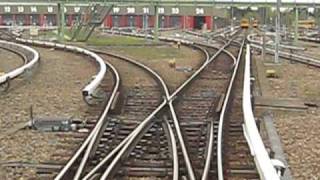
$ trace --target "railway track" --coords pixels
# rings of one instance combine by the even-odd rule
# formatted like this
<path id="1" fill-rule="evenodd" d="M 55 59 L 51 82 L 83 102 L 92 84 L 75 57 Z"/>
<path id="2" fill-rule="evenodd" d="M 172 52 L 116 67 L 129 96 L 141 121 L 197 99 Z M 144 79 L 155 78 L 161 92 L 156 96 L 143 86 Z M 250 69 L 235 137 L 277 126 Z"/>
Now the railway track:
<path id="1" fill-rule="evenodd" d="M 86 146 L 90 146 L 89 141 L 90 143 L 91 138 L 95 138 L 96 134 L 95 135 L 96 129 L 101 128 L 104 124 L 104 122 L 99 120 L 103 119 L 108 113 L 110 111 L 114 108 L 112 103 L 118 93 L 118 88 L 120 84 L 120 80 L 116 70 L 111 65 L 106 62 L 109 66 L 113 75 L 114 79 L 112 83 L 109 75 L 106 75 L 106 65 L 100 57 L 93 53 L 87 50 L 73 46 L 68 46 L 61 44 L 57 44 L 49 42 L 45 42 L 33 40 L 28 40 L 17 38 L 16 40 L 27 44 L 29 43 L 33 45 L 44 47 L 55 48 L 83 54 L 88 56 L 95 60 L 97 65 L 99 66 L 99 71 L 96 76 L 94 76 L 90 83 L 85 86 L 82 91 L 83 97 L 84 99 L 90 106 L 86 112 L 86 121 L 84 125 L 80 124 L 76 127 L 82 129 L 78 132 L 66 133 L 60 133 L 61 137 L 67 141 L 64 144 L 67 146 L 63 149 L 72 149 L 67 142 L 71 143 L 80 142 L 84 140 L 82 139 L 86 137 L 85 146 L 82 146 L 82 150 L 86 148 Z M 63 151 L 58 151 L 54 154 L 52 158 L 55 159 L 57 165 L 64 164 L 68 161 L 71 155 L 69 152 L 61 150 Z M 51 177 L 56 175 L 56 168 L 52 169 L 42 168 L 40 167 L 48 167 L 40 165 L 39 167 L 38 175 L 42 177 Z M 91 125 L 94 121 L 97 125 L 94 130 Z M 93 129 L 90 134 L 85 129 Z"/>
<path id="2" fill-rule="evenodd" d="M 241 129 L 243 120 L 239 116 L 243 115 L 239 106 L 241 101 L 238 90 L 233 89 L 241 87 L 242 72 L 241 67 L 241 58 L 244 40 L 242 36 L 240 47 L 234 45 L 240 42 L 233 38 L 213 53 L 208 53 L 208 48 L 217 48 L 209 45 L 196 46 L 206 54 L 206 59 L 202 66 L 173 92 L 169 92 L 166 84 L 158 74 L 151 69 L 138 62 L 128 58 L 114 54 L 96 51 L 95 52 L 123 60 L 148 72 L 156 83 L 145 85 L 139 85 L 127 92 L 121 115 L 110 116 L 109 111 L 115 101 L 118 91 L 120 78 L 113 64 L 120 63 L 113 60 L 106 62 L 113 72 L 115 79 L 115 84 L 105 105 L 101 110 L 101 115 L 90 120 L 86 127 L 91 131 L 81 146 L 54 179 L 90 179 L 94 178 L 107 179 L 155 178 L 168 179 L 177 179 L 181 178 L 190 179 L 220 179 L 224 176 L 233 179 L 234 174 L 238 175 L 234 179 L 249 178 L 257 178 L 257 176 L 249 149 Z M 231 150 L 239 156 L 232 156 L 226 149 Z M 228 129 L 222 135 L 222 128 Z M 239 160 L 245 163 L 239 165 Z"/>
<path id="3" fill-rule="evenodd" d="M 74 175 L 76 178 L 82 174 L 85 168 L 85 165 L 94 166 L 103 157 L 109 154 L 113 154 L 109 152 L 120 142 L 139 124 L 142 119 L 156 108 L 160 102 L 164 93 L 168 94 L 166 89 L 159 90 L 159 81 L 151 82 L 149 79 L 149 82 L 135 85 L 127 90 L 124 87 L 123 91 L 124 91 L 126 95 L 121 113 L 117 116 L 109 116 L 108 119 L 105 119 L 106 123 L 105 129 L 97 139 L 100 139 L 94 143 L 96 146 L 96 150 L 91 151 L 94 152 L 91 157 L 85 158 L 85 160 L 81 160 L 81 165 L 83 162 L 83 166 L 76 167 L 76 172 Z M 122 73 L 126 73 L 127 70 L 120 67 L 125 67 L 129 66 L 128 61 L 130 63 L 141 68 L 148 69 L 148 68 L 134 61 L 127 58 L 115 55 L 109 54 L 108 55 L 128 62 L 120 62 L 109 60 L 117 65 L 121 70 L 122 68 Z M 61 171 L 59 175 L 55 179 L 64 179 L 70 177 L 70 172 L 65 171 Z M 72 171 L 73 167 L 67 165 L 68 169 Z M 150 69 L 146 71 L 153 75 L 154 75 Z M 141 75 L 141 81 L 145 82 L 142 77 L 146 75 Z M 156 76 L 155 80 L 159 80 Z M 88 158 L 90 161 L 87 162 Z M 158 127 L 161 129 L 161 126 Z M 158 84 L 154 82 L 158 82 Z"/>
<path id="4" fill-rule="evenodd" d="M 233 82 L 230 86 L 230 90 L 229 99 L 226 105 L 227 110 L 224 116 L 225 118 L 221 127 L 223 127 L 223 131 L 221 135 L 221 150 L 223 151 L 217 153 L 220 154 L 221 152 L 222 161 L 222 165 L 221 170 L 223 170 L 223 177 L 227 179 L 259 179 L 259 175 L 255 167 L 255 164 L 252 156 L 247 142 L 243 132 L 243 125 L 244 123 L 242 105 L 243 90 L 244 68 L 244 42 L 241 45 L 241 50 L 238 55 L 236 68 L 238 69 L 234 73 Z"/>
<path id="5" fill-rule="evenodd" d="M 225 102 L 219 104 L 226 104 L 220 109 L 213 109 L 217 111 L 212 113 L 216 113 L 217 118 L 208 125 L 207 135 L 213 143 L 205 148 L 204 149 L 209 152 L 206 160 L 205 169 L 200 175 L 202 174 L 201 179 L 208 179 L 208 177 L 215 179 L 222 179 L 222 177 L 229 179 L 258 179 L 259 176 L 257 171 L 247 143 L 242 130 L 243 119 L 238 117 L 243 117 L 242 112 L 241 100 L 242 96 L 243 70 L 243 65 L 244 61 L 241 59 L 244 45 L 244 36 L 238 40 L 235 39 L 231 45 L 232 45 L 227 52 L 232 53 L 233 57 L 237 57 L 237 62 L 227 91 L 223 95 L 225 99 Z M 198 41 L 197 44 L 202 44 L 207 47 L 211 46 Z M 200 158 L 196 158 L 201 162 L 204 162 Z M 218 155 L 218 158 L 214 157 Z M 219 154 L 224 154 L 219 156 Z"/>
<path id="6" fill-rule="evenodd" d="M 187 143 L 188 151 L 191 157 L 191 161 L 193 165 L 196 179 L 201 177 L 206 157 L 206 151 L 208 146 L 209 140 L 208 136 L 211 123 L 211 121 L 216 121 L 218 115 L 215 109 L 218 108 L 220 99 L 222 99 L 229 77 L 229 72 L 232 68 L 233 60 L 224 55 L 220 55 L 205 69 L 197 80 L 193 82 L 192 86 L 185 92 L 181 98 L 179 98 L 177 103 L 178 115 L 183 133 Z M 227 62 L 222 63 L 223 59 Z"/>
<path id="7" fill-rule="evenodd" d="M 166 91 L 166 95 L 168 96 L 168 94 L 167 90 L 168 92 L 167 88 L 164 88 L 164 91 Z M 167 128 L 170 129 L 170 127 Z"/>
<path id="8" fill-rule="evenodd" d="M 119 99 L 120 78 L 119 74 L 115 67 L 110 64 L 110 63 L 106 62 L 107 65 L 111 70 L 113 78 L 113 84 L 110 88 L 110 82 L 103 85 L 99 84 L 107 94 L 103 104 L 90 110 L 89 113 L 90 115 L 84 127 L 89 133 L 85 133 L 85 139 L 80 146 L 67 162 L 55 178 L 62 178 L 69 179 L 74 176 L 81 176 L 82 171 L 86 167 L 88 159 L 92 156 L 92 152 L 98 151 L 98 155 L 99 153 L 98 148 L 100 141 L 108 132 L 102 133 L 107 126 L 107 122 L 106 120 L 109 115 L 110 111 L 114 110 L 116 103 L 118 97 Z M 114 123 L 114 120 L 111 120 L 111 123 Z"/>
<path id="9" fill-rule="evenodd" d="M 102 179 L 108 178 L 112 178 L 118 171 L 118 174 L 126 174 L 124 173 L 125 171 L 128 175 L 128 170 L 132 170 L 130 171 L 133 172 L 136 170 L 140 171 L 141 172 L 135 172 L 130 175 L 141 176 L 146 173 L 141 173 L 144 171 L 141 171 L 141 167 L 140 168 L 140 169 L 136 167 L 134 168 L 127 167 L 121 170 L 118 169 L 114 167 L 111 166 L 114 165 L 115 166 L 119 164 L 114 163 L 114 164 L 111 163 L 111 164 L 102 177 Z M 185 166 L 186 167 L 184 171 L 183 168 L 179 168 L 179 177 L 184 176 L 189 176 L 192 178 L 190 179 L 195 178 L 195 176 L 193 170 L 194 169 L 191 169 L 192 172 L 189 171 L 188 166 L 192 167 L 191 163 L 188 165 L 187 166 L 188 161 L 184 161 L 186 162 L 187 162 Z M 166 176 L 164 177 L 168 177 L 169 174 L 170 176 L 170 172 L 167 167 L 163 168 L 157 168 L 152 166 L 151 168 L 147 168 L 144 170 L 149 169 L 154 170 L 158 170 L 157 174 L 161 177 Z M 133 154 L 135 154 L 140 151 L 137 151 L 142 148 L 142 146 L 139 146 L 137 147 L 131 144 L 130 145 L 128 145 L 126 150 L 121 151 L 119 154 L 122 152 L 128 151 L 127 148 L 128 149 L 130 149 L 132 150 L 128 152 L 134 152 Z M 83 179 L 87 179 L 95 175 L 100 176 L 96 174 L 95 174 L 98 169 L 97 167 L 94 172 L 88 173 L 90 174 Z M 179 91 L 184 88 L 185 83 L 183 86 L 182 84 L 182 88 L 178 88 L 178 92 L 177 90 L 176 93 L 173 93 L 175 97 Z M 107 160 L 103 161 L 102 162 L 99 166 L 99 168 L 110 159 L 110 156 Z M 118 159 L 122 159 L 118 161 L 123 161 L 123 157 L 125 159 L 127 159 L 120 155 Z M 180 132 L 182 128 L 180 126 L 181 126 L 181 121 L 180 120 L 178 125 L 180 129 Z M 181 154 L 184 154 L 180 152 L 180 159 L 185 159 Z M 169 123 L 173 124 L 175 123 L 171 121 L 173 120 L 168 119 Z M 232 59 L 230 64 L 234 65 L 234 59 L 233 61 Z M 210 59 L 206 61 L 210 63 L 213 59 L 210 60 Z M 174 115 L 172 119 L 178 118 Z M 144 130 L 148 130 L 150 128 L 144 128 Z M 203 98 L 204 101 L 208 101 L 207 99 Z M 203 70 L 200 67 L 200 71 L 197 72 L 200 72 Z M 211 103 L 208 106 L 207 104 L 207 108 L 210 107 Z M 159 134 L 155 136 L 155 137 L 159 137 Z M 198 176 L 201 176 L 201 173 L 199 173 Z M 182 160 L 178 161 L 180 162 L 184 162 Z M 206 123 L 200 122 L 200 123 L 204 124 Z M 176 126 L 172 125 L 172 126 L 176 128 Z M 222 49 L 218 51 L 221 52 L 222 50 Z M 133 139 L 131 142 L 132 144 L 132 141 L 134 141 Z M 181 143 L 180 141 L 180 145 L 181 147 Z M 149 135 L 146 136 L 150 136 L 150 133 Z M 180 151 L 181 152 L 181 151 L 180 149 L 178 152 Z M 209 76 L 205 77 L 208 78 L 208 77 Z M 202 126 L 205 127 L 205 126 L 206 125 Z M 189 131 L 192 132 L 192 131 L 193 130 Z M 128 147 L 132 147 L 130 148 L 128 148 Z M 162 148 L 160 147 L 159 147 L 160 149 Z M 203 148 L 204 150 L 206 149 L 204 148 Z M 126 154 L 124 153 L 122 153 L 122 154 Z M 198 168 L 201 169 L 201 168 L 202 167 Z M 216 57 L 215 55 L 214 58 Z M 191 81 L 186 81 L 189 82 Z M 199 120 L 201 121 L 200 118 Z M 179 149 L 179 144 L 178 147 Z M 135 162 L 137 161 L 132 161 Z M 182 174 L 185 173 L 184 175 Z M 218 52 L 217 54 L 219 54 Z M 197 124 L 196 122 L 195 124 Z M 202 135 L 201 137 L 203 137 Z M 136 144 L 138 144 L 137 142 Z M 136 151 L 134 151 L 135 149 Z M 130 153 L 126 153 L 128 154 Z M 189 152 L 188 154 L 190 154 Z M 146 165 L 145 163 L 144 165 Z M 182 166 L 184 166 L 183 164 Z M 232 69 L 232 66 L 231 67 Z M 196 74 L 197 76 L 197 73 Z M 178 117 L 179 119 L 179 116 Z M 203 119 L 202 120 L 203 122 Z M 149 145 L 150 147 L 150 144 Z M 189 161 L 190 163 L 190 160 Z M 127 165 L 128 167 L 128 164 Z M 180 164 L 179 165 L 180 167 Z M 117 170 L 114 170 L 115 169 Z M 113 175 L 110 175 L 111 174 Z M 166 174 L 168 175 L 165 175 Z"/>
<path id="10" fill-rule="evenodd" d="M 114 171 L 111 177 L 121 178 L 133 176 L 137 176 L 146 175 L 151 178 L 159 176 L 167 176 L 167 173 L 174 173 L 170 170 L 174 168 L 174 163 L 170 162 L 175 157 L 172 152 L 176 152 L 176 149 L 174 147 L 176 140 L 174 136 L 172 136 L 173 131 L 171 126 L 167 122 L 167 118 L 171 115 L 159 113 L 161 114 L 155 116 L 152 122 L 148 123 L 145 128 L 137 137 L 132 143 L 131 148 L 129 147 L 128 153 L 123 153 L 124 156 L 127 157 L 127 161 L 118 165 L 122 167 L 118 171 Z M 161 93 L 162 97 L 168 97 L 169 93 L 167 86 L 160 76 L 154 71 L 148 67 L 134 60 L 123 57 L 113 54 L 108 53 L 109 56 L 120 58 L 135 65 L 140 68 L 147 72 L 158 84 L 157 86 L 161 89 Z M 165 168 L 165 173 L 161 172 L 161 168 Z M 143 109 L 149 109 L 145 106 L 142 106 Z M 141 116 L 139 120 L 143 119 Z M 118 153 L 121 154 L 121 151 Z M 158 146 L 151 146 L 156 145 Z"/>
<path id="11" fill-rule="evenodd" d="M 61 172 L 56 178 L 62 178 L 62 176 L 65 176 L 65 172 L 66 171 L 62 170 L 62 174 Z M 168 91 L 166 87 L 164 86 L 164 83 L 162 83 L 163 87 L 164 87 L 165 87 L 164 89 L 164 90 L 166 93 L 167 98 L 169 96 L 167 91 Z M 65 167 L 69 167 L 64 169 L 71 169 L 71 166 L 67 166 L 69 165 L 65 166 Z M 82 170 L 78 170 L 79 173 L 80 171 L 80 175 L 81 177 Z M 129 105 L 134 105 L 138 103 L 132 103 Z M 161 81 L 159 78 L 157 79 Z M 141 101 L 141 99 L 138 100 Z M 163 105 L 165 104 L 163 103 L 162 103 Z M 170 129 L 170 127 L 167 128 Z M 157 108 L 160 109 L 161 109 L 161 108 Z M 156 74 L 155 76 L 157 76 Z M 161 105 L 159 106 L 161 107 Z M 143 124 L 142 122 L 141 124 Z M 125 137 L 124 135 L 123 137 Z M 61 174 L 63 175 L 60 175 Z M 77 174 L 76 175 L 77 177 Z"/>
<path id="12" fill-rule="evenodd" d="M 279 52 L 279 56 L 285 59 L 293 60 L 294 61 L 312 66 L 319 67 L 320 67 L 320 63 L 319 59 L 317 59 L 308 55 L 302 53 L 296 53 L 297 50 L 302 51 L 304 48 L 293 46 L 289 46 L 281 45 L 281 46 L 283 50 L 280 50 Z M 261 42 L 254 39 L 254 37 L 257 35 L 255 34 L 251 34 L 247 38 L 253 48 L 257 50 L 262 52 L 262 44 Z M 266 53 L 270 54 L 274 54 L 275 52 L 274 48 L 272 47 L 266 47 Z M 308 39 L 313 39 L 309 41 L 315 42 L 317 42 L 317 40 L 313 38 L 303 37 L 301 37 L 301 40 L 304 41 L 308 41 L 310 40 Z"/>

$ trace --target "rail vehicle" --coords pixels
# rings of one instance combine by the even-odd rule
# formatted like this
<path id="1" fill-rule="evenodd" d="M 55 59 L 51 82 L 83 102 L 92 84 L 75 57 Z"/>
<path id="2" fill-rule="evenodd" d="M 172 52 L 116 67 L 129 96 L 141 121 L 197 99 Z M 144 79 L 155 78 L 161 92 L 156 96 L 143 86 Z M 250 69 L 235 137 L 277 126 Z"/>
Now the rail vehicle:
<path id="1" fill-rule="evenodd" d="M 311 29 L 315 28 L 315 20 L 309 19 L 311 20 L 299 20 L 298 23 L 298 27 L 301 28 L 307 29 Z"/>
<path id="2" fill-rule="evenodd" d="M 249 20 L 245 18 L 243 18 L 240 23 L 240 27 L 244 29 L 250 28 L 249 27 Z"/>

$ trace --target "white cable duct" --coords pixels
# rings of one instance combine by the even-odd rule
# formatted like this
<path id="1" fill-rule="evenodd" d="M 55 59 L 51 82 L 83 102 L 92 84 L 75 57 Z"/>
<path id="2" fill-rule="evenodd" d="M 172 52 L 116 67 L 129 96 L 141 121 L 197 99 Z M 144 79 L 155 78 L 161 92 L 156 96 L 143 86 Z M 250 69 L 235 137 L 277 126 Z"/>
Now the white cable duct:
<path id="1" fill-rule="evenodd" d="M 40 57 L 38 52 L 32 48 L 29 47 L 21 44 L 19 44 L 12 42 L 1 40 L 0 39 L 0 43 L 5 44 L 12 46 L 16 46 L 32 53 L 33 54 L 33 58 L 25 64 L 22 66 L 7 73 L 1 76 L 0 77 L 0 84 L 4 83 L 8 80 L 15 78 L 20 75 L 27 70 L 30 69 L 39 61 Z"/>
<path id="2" fill-rule="evenodd" d="M 70 45 L 61 44 L 57 43 L 43 41 L 35 40 L 29 40 L 18 38 L 15 39 L 20 42 L 25 43 L 36 45 L 47 46 L 47 47 L 58 48 L 67 50 L 87 55 L 94 59 L 99 65 L 99 71 L 94 77 L 93 75 L 93 80 L 82 89 L 82 93 L 84 97 L 90 97 L 94 95 L 94 93 L 102 81 L 106 73 L 106 65 L 101 57 L 94 53 L 88 50 L 83 48 Z"/>
<path id="3" fill-rule="evenodd" d="M 243 99 L 242 104 L 244 119 L 243 129 L 245 137 L 248 143 L 251 153 L 254 158 L 255 163 L 261 179 L 266 180 L 281 180 L 277 173 L 268 154 L 258 130 L 257 126 L 255 122 L 254 115 L 252 110 L 251 93 L 251 83 L 250 64 L 251 58 L 250 49 L 250 45 L 247 45 L 245 60 L 245 71 L 244 76 L 243 95 Z"/>
<path id="4" fill-rule="evenodd" d="M 281 47 L 285 49 L 294 50 L 306 50 L 306 48 L 302 47 L 295 46 L 289 45 L 280 44 L 280 48 Z M 259 45 L 263 45 L 263 41 L 261 40 L 256 40 L 255 41 L 254 36 L 257 36 L 257 34 L 252 34 L 248 35 L 248 38 L 247 38 L 250 43 L 254 43 Z M 275 43 L 266 43 L 266 45 L 270 45 L 272 47 L 276 46 L 275 45 Z M 266 35 L 275 35 L 272 33 L 266 33 Z"/>

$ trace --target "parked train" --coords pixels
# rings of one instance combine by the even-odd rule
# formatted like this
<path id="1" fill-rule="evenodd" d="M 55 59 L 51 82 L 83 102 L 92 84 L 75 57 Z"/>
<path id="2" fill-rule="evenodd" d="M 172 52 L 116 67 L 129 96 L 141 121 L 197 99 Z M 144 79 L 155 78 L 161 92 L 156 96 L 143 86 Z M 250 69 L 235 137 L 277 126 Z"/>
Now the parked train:
<path id="1" fill-rule="evenodd" d="M 309 19 L 311 20 L 299 20 L 298 23 L 298 27 L 301 28 L 307 29 L 311 29 L 315 28 L 316 24 L 315 26 L 315 20 Z"/>
<path id="2" fill-rule="evenodd" d="M 259 23 L 258 24 L 258 20 L 255 20 L 251 21 L 251 24 L 250 21 L 251 20 L 244 18 L 243 18 L 240 23 L 240 27 L 244 29 L 246 29 L 250 27 L 250 25 L 254 28 L 257 28 Z"/>
<path id="3" fill-rule="evenodd" d="M 243 18 L 240 23 L 240 27 L 244 29 L 245 29 L 249 28 L 250 24 L 248 19 L 244 18 Z"/>

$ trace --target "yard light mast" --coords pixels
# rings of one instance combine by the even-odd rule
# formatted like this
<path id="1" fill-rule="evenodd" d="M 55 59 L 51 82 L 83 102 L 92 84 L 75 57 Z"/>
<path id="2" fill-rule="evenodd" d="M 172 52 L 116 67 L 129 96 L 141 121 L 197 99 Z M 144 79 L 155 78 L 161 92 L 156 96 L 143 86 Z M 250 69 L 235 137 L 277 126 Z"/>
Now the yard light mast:
<path id="1" fill-rule="evenodd" d="M 277 0 L 276 13 L 277 14 L 276 19 L 276 29 L 275 46 L 275 63 L 280 63 L 279 55 L 279 51 L 280 37 L 280 12 L 281 0 Z"/>
<path id="2" fill-rule="evenodd" d="M 231 6 L 231 31 L 233 31 L 234 27 L 234 10 L 233 6 Z M 232 5 L 233 5 L 233 0 L 232 1 Z"/>
<path id="3" fill-rule="evenodd" d="M 298 26 L 299 14 L 299 10 L 297 6 L 295 8 L 295 33 L 294 40 L 296 44 L 298 40 Z"/>
<path id="4" fill-rule="evenodd" d="M 154 29 L 154 40 L 157 41 L 158 41 L 159 29 L 159 14 L 158 10 L 159 10 L 157 5 L 155 5 L 154 8 L 155 14 Z"/>
<path id="5" fill-rule="evenodd" d="M 63 41 L 64 39 L 64 34 L 65 18 L 65 7 L 63 2 L 59 2 L 61 3 L 58 3 L 58 15 L 59 19 L 58 30 L 58 37 L 60 41 Z"/>

